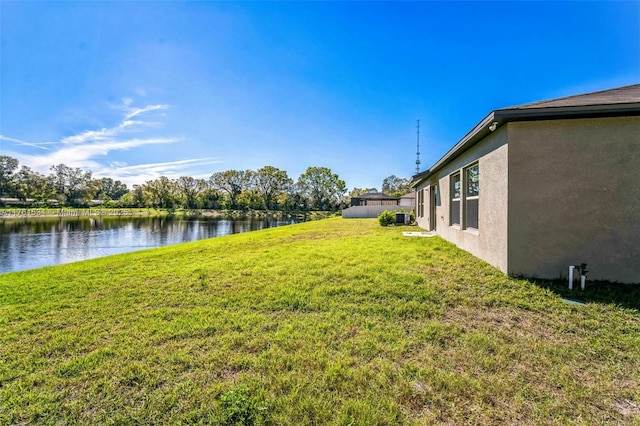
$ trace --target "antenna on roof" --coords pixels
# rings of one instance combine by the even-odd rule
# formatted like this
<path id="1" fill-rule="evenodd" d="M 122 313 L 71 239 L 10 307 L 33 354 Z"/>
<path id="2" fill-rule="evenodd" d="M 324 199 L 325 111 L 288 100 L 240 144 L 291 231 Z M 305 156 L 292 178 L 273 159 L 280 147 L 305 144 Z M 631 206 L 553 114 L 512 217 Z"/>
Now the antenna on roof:
<path id="1" fill-rule="evenodd" d="M 420 170 L 420 154 L 419 135 L 420 125 L 420 121 L 418 118 L 416 127 L 417 129 L 417 151 L 416 156 L 417 154 L 416 165 L 416 174 L 418 174 Z"/>

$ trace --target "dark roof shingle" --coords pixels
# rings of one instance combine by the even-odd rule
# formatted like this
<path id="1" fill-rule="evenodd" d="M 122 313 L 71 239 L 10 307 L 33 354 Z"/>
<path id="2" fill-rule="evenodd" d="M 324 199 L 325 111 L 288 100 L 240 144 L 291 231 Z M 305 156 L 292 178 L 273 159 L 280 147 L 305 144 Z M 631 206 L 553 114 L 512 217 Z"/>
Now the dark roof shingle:
<path id="1" fill-rule="evenodd" d="M 503 109 L 509 110 L 514 109 L 518 110 L 522 109 L 541 108 L 568 107 L 585 106 L 608 105 L 631 103 L 636 103 L 640 102 L 640 84 L 636 84 L 602 91 L 564 97 L 548 100 L 539 101 L 511 107 Z"/>

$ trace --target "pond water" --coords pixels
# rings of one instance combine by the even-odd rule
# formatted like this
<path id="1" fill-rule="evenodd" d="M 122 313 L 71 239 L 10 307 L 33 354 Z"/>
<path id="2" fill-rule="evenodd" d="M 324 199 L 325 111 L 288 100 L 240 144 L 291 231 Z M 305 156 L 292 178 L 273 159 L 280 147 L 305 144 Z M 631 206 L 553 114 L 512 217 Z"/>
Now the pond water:
<path id="1" fill-rule="evenodd" d="M 124 218 L 120 217 L 76 218 L 42 218 L 14 219 L 0 221 L 0 273 L 43 267 L 121 253 L 244 232 L 297 223 L 298 219 L 257 218 L 235 219 L 204 219 L 194 220 L 165 217 Z"/>

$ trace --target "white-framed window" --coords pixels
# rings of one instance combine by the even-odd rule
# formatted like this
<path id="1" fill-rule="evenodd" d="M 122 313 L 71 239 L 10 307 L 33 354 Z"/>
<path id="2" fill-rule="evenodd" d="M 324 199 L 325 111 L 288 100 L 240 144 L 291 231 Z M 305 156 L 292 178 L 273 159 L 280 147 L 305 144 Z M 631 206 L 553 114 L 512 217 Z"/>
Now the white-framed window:
<path id="1" fill-rule="evenodd" d="M 461 179 L 460 172 L 457 172 L 450 176 L 450 225 L 460 225 L 460 221 L 461 213 L 460 209 L 462 189 L 461 186 Z"/>
<path id="2" fill-rule="evenodd" d="M 469 228 L 478 229 L 479 199 L 479 190 L 480 186 L 479 175 L 479 166 L 477 162 L 464 168 L 464 180 L 465 178 L 464 187 L 465 195 L 464 208 L 465 228 Z"/>
<path id="3" fill-rule="evenodd" d="M 455 225 L 460 226 L 464 229 L 479 229 L 479 197 L 480 183 L 479 164 L 477 161 L 455 172 L 450 175 L 450 225 Z"/>

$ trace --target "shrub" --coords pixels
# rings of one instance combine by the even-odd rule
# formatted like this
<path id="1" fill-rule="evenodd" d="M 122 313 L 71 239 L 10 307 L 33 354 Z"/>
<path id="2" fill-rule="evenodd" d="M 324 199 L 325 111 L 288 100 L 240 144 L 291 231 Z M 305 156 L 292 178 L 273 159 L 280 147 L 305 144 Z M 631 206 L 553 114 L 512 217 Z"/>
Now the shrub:
<path id="1" fill-rule="evenodd" d="M 378 216 L 378 220 L 381 226 L 388 226 L 394 224 L 395 220 L 395 215 L 392 211 L 385 210 Z"/>

